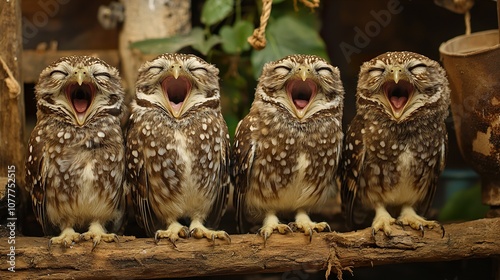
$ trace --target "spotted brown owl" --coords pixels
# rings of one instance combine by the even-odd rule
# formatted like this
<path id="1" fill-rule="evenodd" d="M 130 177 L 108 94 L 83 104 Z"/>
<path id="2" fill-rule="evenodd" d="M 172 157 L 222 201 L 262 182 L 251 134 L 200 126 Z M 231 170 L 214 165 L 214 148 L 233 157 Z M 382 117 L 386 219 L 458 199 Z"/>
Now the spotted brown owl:
<path id="1" fill-rule="evenodd" d="M 341 123 L 344 91 L 340 77 L 339 70 L 317 56 L 307 55 L 291 55 L 277 61 L 267 63 L 263 68 L 250 112 L 239 124 L 236 131 L 233 153 L 233 183 L 235 188 L 234 203 L 236 207 L 239 231 L 248 232 L 252 224 L 263 224 L 259 231 L 265 242 L 275 230 L 283 234 L 292 230 L 289 226 L 280 222 L 278 216 L 285 218 L 290 215 L 295 215 L 295 220 L 290 227 L 303 232 L 311 238 L 314 231 L 322 231 L 330 228 L 326 222 L 316 223 L 309 218 L 309 212 L 320 209 L 328 198 L 337 193 L 336 174 L 343 136 Z"/>
<path id="2" fill-rule="evenodd" d="M 143 226 L 148 235 L 154 236 L 155 242 L 164 237 L 173 243 L 180 237 L 188 237 L 231 240 L 226 232 L 207 229 L 217 227 L 228 203 L 229 179 L 229 139 L 227 126 L 221 113 L 219 81 L 217 68 L 194 55 L 176 54 L 164 54 L 151 61 L 144 63 L 139 70 L 136 88 L 136 96 L 133 102 L 127 139 L 126 155 L 128 176 L 139 224 Z M 180 222 L 187 218 L 190 222 L 189 229 Z"/>
<path id="3" fill-rule="evenodd" d="M 124 111 L 123 99 L 124 95 L 118 71 L 100 59 L 86 56 L 72 56 L 62 58 L 50 65 L 42 71 L 36 88 L 37 110 L 37 121 L 29 141 L 26 165 L 26 188 L 31 194 L 35 215 L 46 235 L 61 234 L 51 238 L 49 244 L 62 244 L 67 246 L 73 242 L 92 239 L 94 248 L 102 240 L 108 242 L 117 240 L 116 231 L 120 228 L 124 213 L 125 174 L 124 141 L 120 124 L 120 119 Z"/>
<path id="4" fill-rule="evenodd" d="M 395 223 L 424 232 L 424 227 L 433 228 L 440 225 L 434 221 L 427 221 L 422 217 L 430 206 L 437 186 L 439 174 L 444 170 L 447 147 L 447 134 L 445 124 L 450 101 L 448 83 L 444 70 L 437 62 L 419 54 L 408 52 L 387 52 L 361 65 L 357 90 L 357 112 L 348 129 L 343 152 L 343 183 L 341 193 L 342 201 L 348 223 L 351 227 L 362 223 L 366 213 L 375 211 L 372 225 L 373 233 L 382 230 L 387 236 L 391 235 L 391 225 Z M 396 220 L 390 213 L 400 213 Z"/>

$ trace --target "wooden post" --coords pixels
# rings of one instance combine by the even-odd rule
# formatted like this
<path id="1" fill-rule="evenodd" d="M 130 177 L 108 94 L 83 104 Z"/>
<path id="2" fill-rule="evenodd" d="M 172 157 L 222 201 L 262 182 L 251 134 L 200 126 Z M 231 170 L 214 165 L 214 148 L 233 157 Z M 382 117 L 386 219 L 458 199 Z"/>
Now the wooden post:
<path id="1" fill-rule="evenodd" d="M 21 12 L 20 1 L 4 0 L 0 2 L 0 177 L 7 177 L 8 170 L 12 171 L 11 166 L 15 166 L 15 179 L 19 185 L 24 185 L 25 127 L 25 116 L 23 86 L 21 74 L 22 44 L 21 19 Z"/>
<path id="2" fill-rule="evenodd" d="M 134 94 L 134 87 L 138 69 L 145 59 L 140 55 L 131 51 L 129 45 L 133 42 L 147 39 L 168 37 L 177 34 L 187 34 L 191 29 L 191 20 L 190 15 L 191 1 L 187 0 L 173 0 L 169 1 L 157 0 L 144 1 L 126 0 L 121 0 L 125 10 L 125 18 L 119 41 L 119 49 L 121 60 L 122 78 L 125 80 L 127 92 Z"/>

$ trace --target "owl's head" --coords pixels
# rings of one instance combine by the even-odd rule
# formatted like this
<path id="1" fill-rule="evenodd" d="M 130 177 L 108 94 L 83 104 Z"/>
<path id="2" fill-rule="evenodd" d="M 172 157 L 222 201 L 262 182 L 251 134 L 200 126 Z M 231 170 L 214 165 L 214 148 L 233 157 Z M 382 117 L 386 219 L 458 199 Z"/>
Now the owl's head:
<path id="1" fill-rule="evenodd" d="M 220 92 L 218 75 L 219 71 L 216 67 L 208 63 L 195 55 L 171 53 L 173 54 L 164 54 L 152 60 L 144 63 L 139 70 L 136 86 L 136 101 L 138 105 L 146 107 L 152 105 L 161 108 L 168 114 L 175 118 L 181 118 L 192 109 L 205 106 L 217 109 L 220 105 Z"/>
<path id="2" fill-rule="evenodd" d="M 449 102 L 449 94 L 448 83 L 444 69 L 435 61 L 417 53 L 407 52 L 388 52 L 362 64 L 359 76 L 357 94 L 358 104 L 364 104 L 375 110 L 380 110 L 392 120 L 397 122 L 401 122 L 407 120 L 413 116 L 415 112 L 421 112 L 423 108 L 435 111 L 436 107 L 447 110 Z"/>
<path id="3" fill-rule="evenodd" d="M 122 105 L 124 96 L 124 92 L 120 82 L 119 74 L 117 69 L 108 65 L 107 63 L 98 58 L 86 56 L 71 56 L 61 58 L 44 69 L 41 73 L 36 88 L 36 93 L 38 112 L 41 116 L 53 117 L 74 125 L 83 126 L 90 122 L 97 116 L 104 114 L 109 114 L 117 116 L 122 113 Z"/>
<path id="4" fill-rule="evenodd" d="M 271 106 L 283 109 L 299 120 L 305 120 L 317 113 L 324 110 L 338 110 L 342 111 L 344 91 L 338 68 L 334 67 L 320 57 L 312 55 L 290 55 L 279 60 L 268 63 L 264 65 L 257 89 L 255 99 L 260 102 L 261 101 Z"/>

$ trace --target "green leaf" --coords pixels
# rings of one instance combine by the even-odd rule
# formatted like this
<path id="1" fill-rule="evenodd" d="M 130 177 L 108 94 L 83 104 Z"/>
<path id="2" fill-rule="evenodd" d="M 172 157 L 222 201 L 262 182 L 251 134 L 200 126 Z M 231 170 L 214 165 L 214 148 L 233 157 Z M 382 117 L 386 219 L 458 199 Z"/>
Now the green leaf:
<path id="1" fill-rule="evenodd" d="M 310 54 L 317 55 L 325 59 L 329 60 L 326 50 L 325 44 L 319 35 L 318 31 L 314 28 L 306 24 L 298 18 L 289 15 L 285 15 L 269 23 L 266 33 L 267 46 L 262 51 L 253 51 L 251 57 L 255 78 L 259 78 L 262 67 L 265 63 L 276 60 L 288 55 L 295 54 Z"/>
<path id="2" fill-rule="evenodd" d="M 192 47 L 200 52 L 201 54 L 205 55 L 209 54 L 208 53 L 213 47 L 214 46 L 220 43 L 221 43 L 221 39 L 219 36 L 215 35 L 212 35 L 205 40 L 198 43 L 193 44 Z"/>
<path id="3" fill-rule="evenodd" d="M 209 26 L 221 21 L 229 15 L 233 10 L 234 5 L 233 0 L 207 0 L 203 6 L 201 14 L 201 22 L 204 24 Z"/>
<path id="4" fill-rule="evenodd" d="M 190 33 L 183 35 L 178 35 L 171 37 L 166 38 L 150 39 L 134 42 L 130 44 L 130 48 L 135 48 L 139 50 L 145 54 L 159 54 L 169 52 L 175 52 L 185 47 L 193 45 L 201 45 L 205 42 L 205 38 L 204 33 L 202 29 L 198 27 L 192 29 Z"/>
<path id="5" fill-rule="evenodd" d="M 489 207 L 481 203 L 481 186 L 478 184 L 473 187 L 469 187 L 456 192 L 448 199 L 446 203 L 442 208 L 439 215 L 439 221 L 462 221 L 473 220 L 477 219 L 484 218 L 489 208 Z"/>
<path id="6" fill-rule="evenodd" d="M 253 30 L 253 26 L 250 22 L 241 20 L 235 23 L 234 26 L 223 26 L 220 31 L 220 35 L 222 40 L 222 48 L 224 52 L 231 54 L 236 54 L 250 49 L 250 46 L 246 39 L 252 34 Z"/>
<path id="7" fill-rule="evenodd" d="M 194 27 L 189 34 L 183 35 L 178 35 L 166 38 L 150 39 L 131 43 L 130 47 L 135 48 L 146 54 L 160 54 L 168 52 L 176 52 L 183 48 L 190 46 L 197 50 L 205 56 L 213 47 L 221 42 L 221 38 L 217 35 L 213 35 L 205 39 L 205 33 L 200 27 Z"/>

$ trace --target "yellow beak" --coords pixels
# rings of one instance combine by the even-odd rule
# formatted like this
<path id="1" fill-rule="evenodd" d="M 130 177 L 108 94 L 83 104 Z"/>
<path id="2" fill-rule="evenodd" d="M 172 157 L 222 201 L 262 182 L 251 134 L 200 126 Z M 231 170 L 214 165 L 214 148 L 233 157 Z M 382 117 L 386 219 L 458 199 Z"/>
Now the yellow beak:
<path id="1" fill-rule="evenodd" d="M 180 64 L 176 63 L 175 63 L 171 66 L 172 70 L 173 76 L 175 79 L 179 79 L 178 78 L 182 69 L 182 66 Z"/>
<path id="2" fill-rule="evenodd" d="M 304 66 L 300 66 L 299 69 L 299 76 L 301 77 L 302 81 L 305 81 L 308 77 L 309 76 L 311 71 L 309 67 Z"/>
<path id="3" fill-rule="evenodd" d="M 391 68 L 390 71 L 393 75 L 393 79 L 396 84 L 398 83 L 400 79 L 403 74 L 403 70 L 402 68 L 398 66 L 395 66 Z"/>

